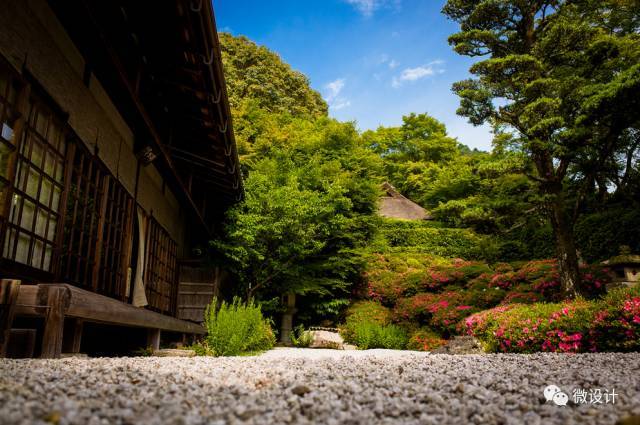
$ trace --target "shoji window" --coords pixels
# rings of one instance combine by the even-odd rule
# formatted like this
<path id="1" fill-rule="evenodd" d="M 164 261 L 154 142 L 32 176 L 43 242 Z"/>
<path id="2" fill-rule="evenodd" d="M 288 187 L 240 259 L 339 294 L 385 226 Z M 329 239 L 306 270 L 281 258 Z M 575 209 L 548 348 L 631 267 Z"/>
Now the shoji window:
<path id="1" fill-rule="evenodd" d="M 55 244 L 56 230 L 60 216 L 61 198 L 64 188 L 64 170 L 66 147 L 66 142 L 62 123 L 48 107 L 35 96 L 31 95 L 28 100 L 27 111 L 18 151 L 14 188 L 10 202 L 3 257 L 44 271 L 51 271 Z M 3 130 L 8 136 L 11 130 Z"/>
<path id="2" fill-rule="evenodd" d="M 132 236 L 132 229 L 134 210 L 134 203 L 133 199 L 120 183 L 116 179 L 109 175 L 104 180 L 105 195 L 106 197 L 103 216 L 102 233 L 99 240 L 100 260 L 97 276 L 97 288 L 99 293 L 123 300 L 128 296 L 126 292 L 127 282 L 127 271 L 129 264 Z"/>
<path id="3" fill-rule="evenodd" d="M 60 260 L 60 279 L 102 294 L 122 300 L 126 299 L 126 276 L 129 263 L 133 210 L 133 199 L 120 183 L 112 176 L 97 157 L 78 144 L 73 154 L 72 169 L 67 202 Z"/>
<path id="4" fill-rule="evenodd" d="M 60 253 L 60 280 L 70 283 L 93 290 L 93 277 L 97 264 L 97 244 L 100 226 L 102 219 L 103 181 L 105 173 L 98 160 L 78 143 L 72 147 L 71 176 L 67 197 L 64 228 Z"/>
<path id="5" fill-rule="evenodd" d="M 172 240 L 168 233 L 154 218 L 151 218 L 148 225 L 147 248 L 147 264 L 145 274 L 145 288 L 148 302 L 151 309 L 159 312 L 174 315 L 176 310 L 177 291 L 178 287 L 177 250 L 177 246 L 176 242 Z"/>
<path id="6" fill-rule="evenodd" d="M 4 212 L 7 206 L 7 199 L 12 176 L 12 167 L 16 149 L 16 142 L 15 138 L 17 129 L 19 115 L 18 108 L 18 95 L 21 90 L 20 85 L 13 79 L 11 74 L 0 65 L 0 212 Z"/>

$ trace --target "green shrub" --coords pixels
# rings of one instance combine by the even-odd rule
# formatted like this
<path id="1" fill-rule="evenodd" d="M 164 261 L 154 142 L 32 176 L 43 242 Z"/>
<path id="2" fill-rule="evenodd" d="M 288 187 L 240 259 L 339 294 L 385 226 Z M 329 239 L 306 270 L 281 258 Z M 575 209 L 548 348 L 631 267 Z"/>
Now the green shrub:
<path id="1" fill-rule="evenodd" d="M 206 340 L 204 340 L 197 342 L 185 348 L 193 350 L 196 354 L 198 356 L 215 356 L 214 350 L 210 348 L 207 343 Z"/>
<path id="2" fill-rule="evenodd" d="M 393 324 L 383 325 L 374 322 L 366 321 L 359 321 L 353 325 L 353 336 L 349 338 L 345 338 L 346 342 L 351 343 L 362 349 L 371 349 L 375 348 L 396 349 L 401 350 L 406 348 L 408 338 L 405 330 L 398 326 Z"/>
<path id="3" fill-rule="evenodd" d="M 341 333 L 346 340 L 351 340 L 355 335 L 355 328 L 358 323 L 365 322 L 373 323 L 381 325 L 386 325 L 391 322 L 392 314 L 390 310 L 379 303 L 375 301 L 358 301 L 351 306 L 347 311 L 347 315 L 345 323 L 341 328 Z"/>
<path id="4" fill-rule="evenodd" d="M 299 325 L 290 332 L 290 338 L 293 346 L 300 348 L 306 348 L 310 346 L 313 342 L 313 336 L 310 332 L 305 330 L 303 325 Z"/>
<path id="5" fill-rule="evenodd" d="M 206 344 L 216 356 L 231 356 L 262 351 L 272 348 L 275 343 L 275 337 L 269 322 L 263 317 L 260 306 L 255 304 L 252 300 L 245 304 L 239 298 L 235 297 L 230 305 L 224 301 L 216 308 L 218 298 L 214 298 L 205 313 L 205 324 L 207 329 Z"/>

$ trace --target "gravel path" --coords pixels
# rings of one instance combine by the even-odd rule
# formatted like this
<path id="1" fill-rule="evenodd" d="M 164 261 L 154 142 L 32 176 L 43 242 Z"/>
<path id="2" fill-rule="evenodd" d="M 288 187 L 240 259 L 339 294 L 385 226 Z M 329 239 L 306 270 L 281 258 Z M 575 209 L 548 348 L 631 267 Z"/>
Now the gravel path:
<path id="1" fill-rule="evenodd" d="M 618 418 L 630 414 L 640 415 L 640 353 L 568 355 L 557 354 L 460 356 L 434 355 L 378 350 L 368 352 L 280 349 L 255 357 L 223 358 L 115 358 L 40 360 L 0 360 L 0 424 L 54 423 L 65 424 L 210 424 L 241 423 L 264 424 L 298 423 L 347 424 L 520 424 L 614 424 Z M 549 384 L 557 385 L 570 395 L 574 388 L 615 390 L 618 395 L 614 404 L 556 406 L 552 403 L 544 403 L 543 390 Z"/>

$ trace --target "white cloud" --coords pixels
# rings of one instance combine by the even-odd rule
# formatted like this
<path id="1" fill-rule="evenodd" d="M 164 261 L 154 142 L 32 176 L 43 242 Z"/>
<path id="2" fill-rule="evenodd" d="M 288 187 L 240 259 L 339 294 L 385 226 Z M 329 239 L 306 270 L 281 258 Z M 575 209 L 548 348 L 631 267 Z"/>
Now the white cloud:
<path id="1" fill-rule="evenodd" d="M 403 83 L 417 81 L 438 74 L 444 73 L 444 69 L 439 65 L 442 65 L 444 61 L 438 60 L 425 65 L 412 68 L 407 68 L 402 71 L 400 75 L 393 78 L 392 81 L 392 86 L 395 88 L 401 87 Z"/>
<path id="2" fill-rule="evenodd" d="M 340 94 L 346 83 L 346 79 L 342 78 L 339 78 L 325 85 L 325 89 L 327 90 L 326 98 L 327 102 L 331 102 L 335 100 Z"/>
<path id="3" fill-rule="evenodd" d="M 384 7 L 394 6 L 399 9 L 401 0 L 343 0 L 347 3 L 355 7 L 363 16 L 368 17 L 372 16 L 374 12 Z"/>
<path id="4" fill-rule="evenodd" d="M 398 67 L 399 65 L 399 63 L 395 60 L 391 60 L 388 64 L 388 65 L 390 69 L 394 69 Z"/>
<path id="5" fill-rule="evenodd" d="M 336 100 L 333 104 L 330 105 L 332 109 L 336 110 L 340 110 L 350 106 L 351 104 L 352 103 L 348 100 L 344 99 L 338 99 L 340 100 Z"/>
<path id="6" fill-rule="evenodd" d="M 332 109 L 337 110 L 343 109 L 351 105 L 349 100 L 341 96 L 342 91 L 346 84 L 346 78 L 339 78 L 329 83 L 324 86 L 325 90 L 326 90 L 325 99 L 329 105 Z"/>

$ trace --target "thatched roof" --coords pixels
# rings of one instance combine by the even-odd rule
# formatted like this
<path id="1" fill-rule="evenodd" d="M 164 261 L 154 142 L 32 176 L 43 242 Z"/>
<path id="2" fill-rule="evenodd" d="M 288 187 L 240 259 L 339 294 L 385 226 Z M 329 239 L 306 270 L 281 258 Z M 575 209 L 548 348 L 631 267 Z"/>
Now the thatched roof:
<path id="1" fill-rule="evenodd" d="M 397 191 L 397 189 L 386 181 L 383 185 L 383 189 L 386 195 L 382 197 L 379 202 L 379 214 L 384 217 L 409 220 L 432 220 L 433 218 L 424 208 L 407 198 Z"/>

